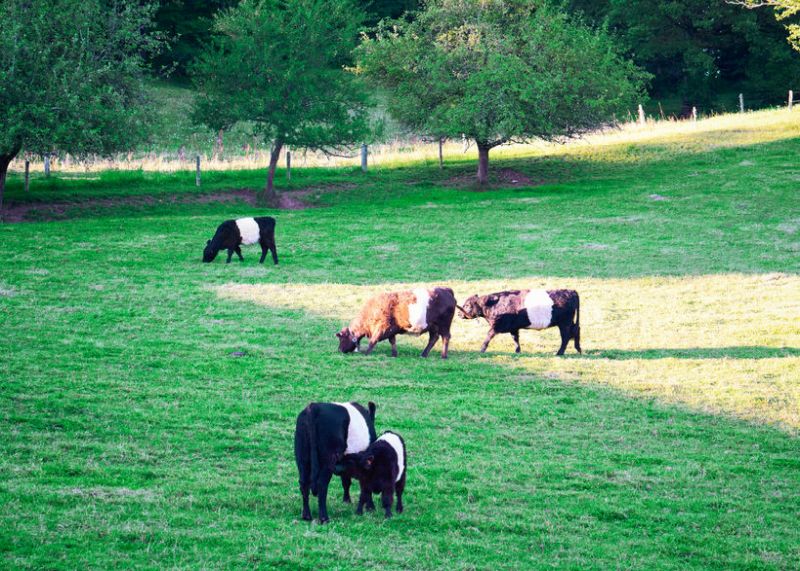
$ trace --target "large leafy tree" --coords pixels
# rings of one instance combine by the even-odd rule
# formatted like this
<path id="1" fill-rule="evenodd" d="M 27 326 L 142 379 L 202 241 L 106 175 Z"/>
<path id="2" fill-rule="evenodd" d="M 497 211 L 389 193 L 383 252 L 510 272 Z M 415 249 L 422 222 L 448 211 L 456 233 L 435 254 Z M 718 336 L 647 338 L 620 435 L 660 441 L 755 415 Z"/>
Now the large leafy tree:
<path id="1" fill-rule="evenodd" d="M 773 7 L 775 11 L 776 17 L 779 21 L 783 21 L 800 14 L 800 0 L 735 0 L 729 3 L 743 5 L 750 8 L 768 6 Z M 789 42 L 796 50 L 800 51 L 800 25 L 796 24 L 788 24 L 786 27 L 789 33 Z"/>
<path id="2" fill-rule="evenodd" d="M 174 71 L 177 76 L 186 76 L 189 66 L 211 39 L 214 15 L 220 10 L 236 5 L 239 0 L 161 0 L 154 18 L 157 27 L 168 39 L 168 49 L 162 50 L 154 59 L 155 66 L 170 71 Z"/>
<path id="3" fill-rule="evenodd" d="M 644 77 L 641 72 L 617 53 L 610 37 L 601 30 L 593 30 L 533 0 L 432 0 L 409 21 L 398 20 L 379 27 L 374 38 L 365 40 L 360 49 L 360 70 L 389 92 L 389 112 L 399 120 L 417 131 L 452 137 L 467 136 L 475 141 L 479 152 L 478 183 L 487 183 L 489 150 L 504 143 L 535 138 L 554 140 L 575 135 L 598 126 L 610 119 L 613 113 L 630 107 L 641 93 Z"/>
<path id="4" fill-rule="evenodd" d="M 147 122 L 143 99 L 144 55 L 158 46 L 158 39 L 148 31 L 153 8 L 148 4 L 110 0 L 3 0 L 0 4 L 0 205 L 9 163 L 22 151 L 41 155 L 61 150 L 79 156 L 90 154 L 106 154 L 131 148 L 147 134 Z"/>
<path id="5" fill-rule="evenodd" d="M 333 152 L 363 141 L 369 132 L 368 97 L 358 78 L 347 70 L 365 14 L 350 0 L 243 0 L 237 7 L 220 13 L 215 20 L 216 41 L 200 58 L 194 69 L 194 79 L 199 93 L 195 114 L 197 119 L 215 129 L 225 128 L 237 122 L 250 122 L 256 131 L 272 148 L 266 184 L 260 199 L 274 200 L 273 179 L 280 151 L 285 146 Z"/>
<path id="6" fill-rule="evenodd" d="M 800 62 L 784 42 L 785 31 L 768 12 L 743 10 L 724 1 L 692 0 L 565 0 L 565 8 L 572 13 L 580 13 L 593 22 L 605 22 L 619 40 L 620 45 L 632 60 L 652 74 L 651 93 L 658 97 L 680 96 L 687 104 L 709 108 L 720 94 L 730 90 L 743 91 L 753 98 L 767 98 L 785 93 L 800 72 Z"/>

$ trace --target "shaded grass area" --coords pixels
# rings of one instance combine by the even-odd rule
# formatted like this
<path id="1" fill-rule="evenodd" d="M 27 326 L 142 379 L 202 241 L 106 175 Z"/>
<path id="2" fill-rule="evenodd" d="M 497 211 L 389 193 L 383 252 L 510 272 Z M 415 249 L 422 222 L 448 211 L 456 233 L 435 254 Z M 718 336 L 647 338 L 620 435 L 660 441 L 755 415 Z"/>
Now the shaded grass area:
<path id="1" fill-rule="evenodd" d="M 0 323 L 0 563 L 9 568 L 457 568 L 795 569 L 800 558 L 800 448 L 796 434 L 798 379 L 798 206 L 794 163 L 799 143 L 793 139 L 780 143 L 677 153 L 684 160 L 636 161 L 510 158 L 503 166 L 550 179 L 548 186 L 480 193 L 441 185 L 451 175 L 414 168 L 372 172 L 359 187 L 321 196 L 328 208 L 276 213 L 236 204 L 121 206 L 91 218 L 0 226 Z M 555 332 L 523 333 L 523 355 L 510 355 L 511 342 L 498 338 L 484 357 L 475 352 L 486 325 L 458 322 L 450 360 L 417 358 L 423 340 L 403 337 L 398 360 L 380 345 L 372 357 L 337 355 L 334 334 L 368 292 L 409 283 L 449 283 L 462 295 L 508 285 L 557 285 L 581 290 L 586 357 L 555 358 Z M 333 493 L 330 526 L 302 523 L 292 450 L 293 418 L 311 400 L 376 401 L 378 428 L 400 431 L 410 447 L 406 513 L 385 523 L 377 514 L 360 518 Z M 244 250 L 245 263 L 200 265 L 201 247 L 222 219 L 264 212 L 277 215 L 280 267 L 258 266 L 253 248 Z M 127 191 L 99 185 L 74 194 Z M 233 173 L 230 187 L 248 186 Z"/>

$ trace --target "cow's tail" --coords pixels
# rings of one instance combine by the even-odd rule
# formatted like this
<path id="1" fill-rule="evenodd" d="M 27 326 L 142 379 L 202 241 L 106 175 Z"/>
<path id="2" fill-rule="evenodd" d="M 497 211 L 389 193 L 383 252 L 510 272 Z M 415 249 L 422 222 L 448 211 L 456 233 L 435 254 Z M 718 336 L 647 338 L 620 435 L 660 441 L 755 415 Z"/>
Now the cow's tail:
<path id="1" fill-rule="evenodd" d="M 307 428 L 309 436 L 311 464 L 311 491 L 314 496 L 317 496 L 319 472 L 320 472 L 319 459 L 319 454 L 317 446 L 316 420 L 317 412 L 317 408 L 313 405 L 309 405 L 309 414 L 306 416 Z"/>
<path id="2" fill-rule="evenodd" d="M 582 353 L 580 342 L 580 299 L 578 294 L 576 291 L 575 295 L 576 309 L 576 318 L 575 322 L 572 327 L 572 336 L 576 350 L 580 353 Z"/>

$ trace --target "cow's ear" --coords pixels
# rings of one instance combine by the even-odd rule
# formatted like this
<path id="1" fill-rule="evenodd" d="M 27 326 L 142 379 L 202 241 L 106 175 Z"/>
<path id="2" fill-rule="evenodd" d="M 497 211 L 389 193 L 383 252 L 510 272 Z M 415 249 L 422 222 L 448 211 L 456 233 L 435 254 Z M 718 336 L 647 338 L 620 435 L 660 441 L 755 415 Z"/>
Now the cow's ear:
<path id="1" fill-rule="evenodd" d="M 334 335 L 338 338 L 341 338 L 342 337 L 342 333 L 340 332 L 338 332 Z"/>

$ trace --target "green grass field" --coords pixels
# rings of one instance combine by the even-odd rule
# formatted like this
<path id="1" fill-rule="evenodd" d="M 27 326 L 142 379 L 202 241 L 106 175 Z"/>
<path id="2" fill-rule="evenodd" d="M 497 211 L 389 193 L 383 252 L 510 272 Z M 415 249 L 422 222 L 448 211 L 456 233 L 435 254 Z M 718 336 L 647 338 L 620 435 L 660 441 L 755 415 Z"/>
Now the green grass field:
<path id="1" fill-rule="evenodd" d="M 290 188 L 317 188 L 307 197 L 314 209 L 269 212 L 241 203 L 123 203 L 81 209 L 85 199 L 197 193 L 192 174 L 119 173 L 35 180 L 27 197 L 16 174 L 9 181 L 8 198 L 16 203 L 71 200 L 59 219 L 0 225 L 0 569 L 251 569 L 800 569 L 800 169 L 800 127 L 794 114 L 775 112 L 727 118 L 690 130 L 677 127 L 527 153 L 498 153 L 492 168 L 513 170 L 541 184 L 479 192 L 459 184 L 474 166 L 452 158 L 443 172 L 423 163 L 369 171 L 297 169 Z M 450 284 L 460 298 L 505 287 L 574 287 L 581 292 L 583 354 L 557 358 L 558 331 L 522 332 L 522 354 L 514 355 L 510 337 L 498 337 L 485 355 L 477 353 L 485 322 L 455 322 L 449 360 L 418 358 L 425 339 L 402 337 L 397 360 L 382 343 L 370 357 L 337 354 L 335 334 L 370 293 L 417 284 Z M 303 522 L 292 443 L 295 416 L 309 401 L 372 400 L 378 404 L 376 428 L 400 431 L 410 449 L 405 513 L 385 522 L 379 513 L 356 517 L 334 481 L 328 525 Z M 258 265 L 256 248 L 244 249 L 245 262 L 200 264 L 202 247 L 222 219 L 264 213 L 276 215 L 280 266 Z M 202 191 L 261 186 L 263 172 L 208 173 Z"/>

